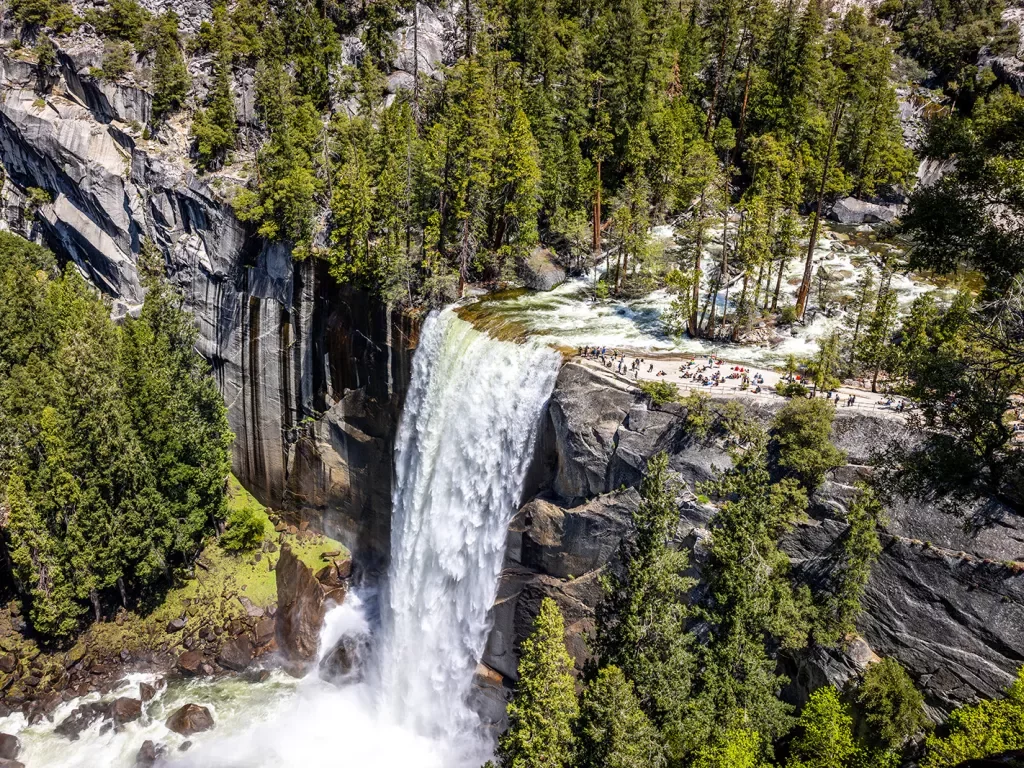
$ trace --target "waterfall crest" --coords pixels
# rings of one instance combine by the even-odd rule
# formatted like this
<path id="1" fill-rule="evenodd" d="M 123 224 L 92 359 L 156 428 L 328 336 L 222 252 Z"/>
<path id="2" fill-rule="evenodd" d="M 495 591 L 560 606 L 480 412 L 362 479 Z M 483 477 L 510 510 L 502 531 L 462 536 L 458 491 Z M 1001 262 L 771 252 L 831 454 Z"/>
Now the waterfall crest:
<path id="1" fill-rule="evenodd" d="M 488 614 L 496 596 L 508 525 L 521 495 L 543 411 L 554 385 L 560 359 L 554 351 L 536 344 L 521 345 L 498 341 L 480 333 L 449 309 L 429 316 L 424 325 L 413 363 L 412 379 L 396 440 L 390 570 L 381 612 L 379 662 L 381 706 L 389 718 L 425 735 L 452 740 L 476 722 L 465 702 L 475 666 L 482 654 L 489 629 Z"/>

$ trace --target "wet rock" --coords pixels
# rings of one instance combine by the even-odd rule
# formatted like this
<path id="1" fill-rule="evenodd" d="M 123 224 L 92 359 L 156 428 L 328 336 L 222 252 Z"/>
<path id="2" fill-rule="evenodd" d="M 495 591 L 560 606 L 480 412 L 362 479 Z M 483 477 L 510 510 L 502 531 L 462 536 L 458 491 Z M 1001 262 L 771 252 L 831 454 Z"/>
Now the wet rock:
<path id="1" fill-rule="evenodd" d="M 169 622 L 166 628 L 167 632 L 172 633 L 178 632 L 184 629 L 187 623 L 187 617 L 180 617 L 174 619 Z"/>
<path id="2" fill-rule="evenodd" d="M 281 551 L 281 556 L 276 569 L 276 582 L 278 597 L 278 611 L 276 617 L 276 637 L 279 648 L 290 662 L 308 662 L 316 657 L 319 639 L 319 633 L 324 614 L 323 596 L 319 582 L 315 578 L 311 569 L 299 561 L 288 545 L 283 545 Z"/>
<path id="3" fill-rule="evenodd" d="M 103 717 L 108 714 L 107 705 L 100 702 L 94 702 L 80 705 L 59 724 L 55 727 L 55 732 L 72 741 L 77 740 L 81 732 Z"/>
<path id="4" fill-rule="evenodd" d="M 203 662 L 203 654 L 196 650 L 190 650 L 181 654 L 178 658 L 175 665 L 176 669 L 182 674 L 189 677 L 193 677 L 201 674 Z"/>
<path id="5" fill-rule="evenodd" d="M 0 768 L 26 768 L 24 764 L 16 760 L 0 758 Z"/>
<path id="6" fill-rule="evenodd" d="M 363 637 L 343 636 L 335 647 L 322 660 L 319 667 L 321 677 L 336 682 L 353 682 L 359 678 L 359 660 L 366 655 L 369 646 L 368 638 Z"/>
<path id="7" fill-rule="evenodd" d="M 178 747 L 179 751 L 183 752 L 187 751 L 191 748 L 192 744 L 191 740 L 186 740 Z"/>
<path id="8" fill-rule="evenodd" d="M 215 725 L 210 712 L 207 708 L 193 703 L 189 703 L 183 706 L 173 713 L 166 721 L 166 726 L 171 730 L 183 736 L 189 736 L 196 733 L 212 729 Z"/>
<path id="9" fill-rule="evenodd" d="M 226 642 L 217 657 L 217 663 L 226 668 L 238 672 L 244 671 L 251 662 L 253 655 L 253 645 L 247 636 L 241 635 Z"/>
<path id="10" fill-rule="evenodd" d="M 109 715 L 116 725 L 120 725 L 137 720 L 141 716 L 142 710 L 142 702 L 138 699 L 126 697 L 119 697 L 110 706 Z"/>
<path id="11" fill-rule="evenodd" d="M 152 766 L 166 753 L 166 747 L 162 744 L 157 744 L 150 740 L 146 740 L 140 748 L 136 756 L 135 764 L 138 766 Z"/>
<path id="12" fill-rule="evenodd" d="M 139 687 L 139 693 L 141 701 L 147 702 L 153 699 L 156 693 L 156 688 L 148 683 L 140 682 Z"/>
<path id="13" fill-rule="evenodd" d="M 20 741 L 16 736 L 4 733 L 0 733 L 0 759 L 13 760 L 18 757 L 21 747 Z"/>

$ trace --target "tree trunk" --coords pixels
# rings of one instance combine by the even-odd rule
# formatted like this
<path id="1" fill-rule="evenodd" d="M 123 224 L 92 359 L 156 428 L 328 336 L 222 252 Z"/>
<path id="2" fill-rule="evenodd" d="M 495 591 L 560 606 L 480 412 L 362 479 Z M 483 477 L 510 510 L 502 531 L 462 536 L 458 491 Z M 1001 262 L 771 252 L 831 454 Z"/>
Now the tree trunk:
<path id="1" fill-rule="evenodd" d="M 596 182 L 595 197 L 593 215 L 593 253 L 599 256 L 601 253 L 601 240 L 600 236 L 601 224 L 601 167 L 602 163 L 599 158 L 596 167 Z"/>
<path id="2" fill-rule="evenodd" d="M 93 608 L 94 617 L 94 621 L 98 623 L 101 619 L 101 610 L 98 592 L 94 588 L 89 590 L 89 598 Z"/>
<path id="3" fill-rule="evenodd" d="M 692 303 L 689 327 L 691 338 L 697 338 L 699 333 L 698 312 L 701 275 L 701 260 L 703 244 L 703 215 L 706 193 L 706 188 L 701 194 L 697 212 L 698 220 L 698 230 L 695 247 L 693 284 L 692 291 Z"/>
<path id="4" fill-rule="evenodd" d="M 797 295 L 796 312 L 798 319 L 803 319 L 809 293 L 812 274 L 813 260 L 813 253 L 823 208 L 823 202 L 833 150 L 843 112 L 843 104 L 838 98 L 833 114 L 833 118 L 828 145 L 818 192 L 816 210 L 812 223 L 803 276 Z"/>
<path id="5" fill-rule="evenodd" d="M 784 257 L 779 260 L 778 273 L 770 310 L 772 312 L 778 311 L 778 300 L 780 295 L 782 279 L 785 271 L 785 267 L 787 259 Z"/>

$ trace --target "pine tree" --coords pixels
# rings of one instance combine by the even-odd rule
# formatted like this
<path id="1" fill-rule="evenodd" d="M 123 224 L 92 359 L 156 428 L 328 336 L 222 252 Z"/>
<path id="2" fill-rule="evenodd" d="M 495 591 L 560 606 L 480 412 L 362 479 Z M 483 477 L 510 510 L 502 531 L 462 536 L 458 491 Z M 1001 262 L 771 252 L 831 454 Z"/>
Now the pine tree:
<path id="1" fill-rule="evenodd" d="M 891 345 L 897 319 L 898 305 L 895 291 L 886 287 L 887 281 L 883 281 L 875 307 L 860 345 L 858 355 L 872 375 L 872 392 L 876 392 L 878 380 L 881 373 L 892 362 Z"/>
<path id="2" fill-rule="evenodd" d="M 579 742 L 580 748 L 579 768 L 660 768 L 666 764 L 659 734 L 639 705 L 631 683 L 616 666 L 608 666 L 602 668 L 584 692 L 580 714 Z"/>
<path id="3" fill-rule="evenodd" d="M 670 742 L 681 738 L 682 717 L 690 691 L 693 661 L 690 635 L 684 630 L 687 613 L 686 596 L 694 581 L 683 575 L 687 567 L 687 558 L 684 552 L 667 547 L 678 523 L 675 486 L 669 475 L 667 454 L 659 453 L 649 460 L 640 489 L 641 503 L 634 515 L 635 534 L 632 540 L 623 540 L 620 551 L 624 572 L 611 574 L 604 585 L 605 598 L 596 609 L 597 633 L 595 647 L 604 665 L 616 665 L 634 685 L 641 706 Z"/>
<path id="4" fill-rule="evenodd" d="M 531 633 L 522 643 L 515 696 L 507 708 L 509 728 L 499 741 L 498 756 L 502 768 L 568 768 L 573 765 L 576 751 L 576 738 L 573 731 L 579 712 L 575 691 L 572 660 L 565 647 L 563 618 L 556 604 L 549 598 L 544 598 Z"/>
<path id="5" fill-rule="evenodd" d="M 214 62 L 214 83 L 208 96 L 206 108 L 198 111 L 194 117 L 192 132 L 197 142 L 198 164 L 207 170 L 223 158 L 224 154 L 234 146 L 237 135 L 236 111 L 232 91 L 232 65 L 233 55 L 230 42 L 226 7 L 221 4 L 214 8 L 214 35 L 218 45 Z"/>
<path id="6" fill-rule="evenodd" d="M 799 718 L 797 735 L 792 744 L 787 768 L 854 768 L 858 754 L 852 731 L 853 720 L 846 706 L 841 702 L 837 691 L 828 685 L 813 691 Z"/>
<path id="7" fill-rule="evenodd" d="M 150 36 L 149 47 L 155 51 L 152 80 L 153 98 L 152 107 L 154 118 L 161 119 L 181 108 L 185 101 L 191 82 L 180 48 L 178 17 L 173 11 L 167 11 L 154 22 Z"/>
<path id="8" fill-rule="evenodd" d="M 815 640 L 823 645 L 834 645 L 843 640 L 844 636 L 855 631 L 855 622 L 862 610 L 861 600 L 869 580 L 872 566 L 882 551 L 877 528 L 885 523 L 885 511 L 872 490 L 866 486 L 860 484 L 845 516 L 848 527 L 841 541 L 841 554 L 830 575 L 828 588 L 823 598 L 814 630 Z"/>

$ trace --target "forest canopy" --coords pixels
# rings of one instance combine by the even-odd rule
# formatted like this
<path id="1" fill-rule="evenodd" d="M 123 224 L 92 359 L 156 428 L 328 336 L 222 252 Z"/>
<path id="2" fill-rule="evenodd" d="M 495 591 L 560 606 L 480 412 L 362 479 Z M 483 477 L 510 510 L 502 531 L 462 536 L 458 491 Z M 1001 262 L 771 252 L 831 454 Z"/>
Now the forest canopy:
<path id="1" fill-rule="evenodd" d="M 49 251 L 6 233 L 0 233 L 0 549 L 4 586 L 20 595 L 33 630 L 46 638 L 67 639 L 90 617 L 98 619 L 114 605 L 137 606 L 157 598 L 172 583 L 175 569 L 194 561 L 204 537 L 224 515 L 230 441 L 225 407 L 204 360 L 195 352 L 196 329 L 178 294 L 160 278 L 150 277 L 146 299 L 138 317 L 126 317 L 120 326 L 111 321 L 109 307 L 71 264 L 61 272 Z"/>

